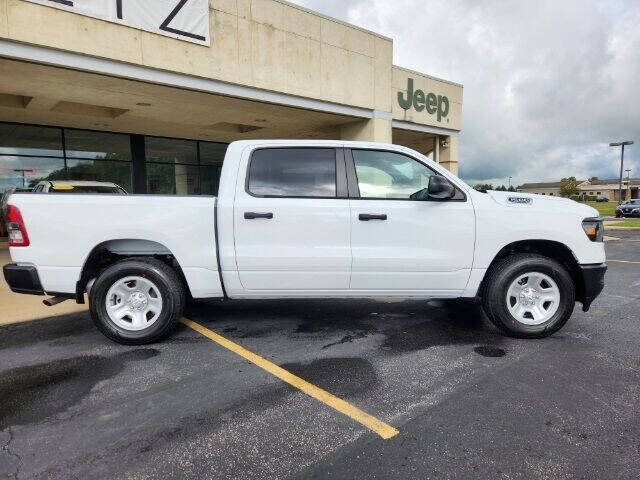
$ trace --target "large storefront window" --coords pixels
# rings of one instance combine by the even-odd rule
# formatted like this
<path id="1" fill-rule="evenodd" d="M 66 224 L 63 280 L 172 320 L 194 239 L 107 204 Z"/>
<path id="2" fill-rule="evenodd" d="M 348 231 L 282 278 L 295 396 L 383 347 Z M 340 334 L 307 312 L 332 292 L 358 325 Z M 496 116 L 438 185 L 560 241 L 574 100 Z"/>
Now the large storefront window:
<path id="1" fill-rule="evenodd" d="M 65 168 L 63 153 L 62 135 L 61 129 L 45 127 L 38 127 L 4 123 L 0 123 L 0 195 L 7 190 L 15 187 L 22 188 L 31 186 L 34 179 L 45 177 Z"/>
<path id="2" fill-rule="evenodd" d="M 64 133 L 65 153 L 68 158 L 80 158 L 96 160 L 107 160 L 132 161 L 130 136 L 125 134 L 120 134 L 69 129 L 65 129 Z"/>
<path id="3" fill-rule="evenodd" d="M 132 193 L 131 182 L 132 172 L 130 163 L 119 161 L 93 160 L 67 160 L 67 180 L 83 181 L 112 182 L 122 187 L 128 192 Z"/>
<path id="4" fill-rule="evenodd" d="M 32 188 L 40 179 L 53 178 L 64 175 L 65 169 L 64 158 L 38 157 L 30 156 L 26 157 L 7 155 L 0 155 L 0 193 L 15 187 L 20 188 Z"/>
<path id="5" fill-rule="evenodd" d="M 145 137 L 145 150 L 148 193 L 157 194 L 200 195 L 217 195 L 221 166 L 227 146 L 226 144 L 150 137 Z"/>
<path id="6" fill-rule="evenodd" d="M 63 157 L 62 129 L 56 128 L 15 124 L 5 123 L 0 123 L 0 155 L 17 155 L 32 156 Z"/>
<path id="7" fill-rule="evenodd" d="M 130 193 L 172 194 L 187 195 L 217 195 L 221 168 L 228 144 L 94 131 L 56 127 L 26 125 L 0 122 L 0 195 L 11 188 L 29 188 L 43 180 L 95 181 L 116 183 Z"/>
<path id="8" fill-rule="evenodd" d="M 218 195 L 219 183 L 222 166 L 228 145 L 226 144 L 206 142 L 199 142 L 200 164 L 201 194 L 206 195 Z"/>
<path id="9" fill-rule="evenodd" d="M 131 191 L 132 179 L 130 135 L 57 128 L 4 123 L 0 123 L 0 193 L 12 188 L 32 187 L 42 180 L 80 180 L 110 182 L 116 183 L 126 190 Z"/>
<path id="10" fill-rule="evenodd" d="M 119 185 L 129 192 L 132 192 L 132 160 L 130 136 L 125 134 L 119 134 L 69 129 L 64 129 L 64 141 L 68 180 L 77 180 L 111 182 Z"/>

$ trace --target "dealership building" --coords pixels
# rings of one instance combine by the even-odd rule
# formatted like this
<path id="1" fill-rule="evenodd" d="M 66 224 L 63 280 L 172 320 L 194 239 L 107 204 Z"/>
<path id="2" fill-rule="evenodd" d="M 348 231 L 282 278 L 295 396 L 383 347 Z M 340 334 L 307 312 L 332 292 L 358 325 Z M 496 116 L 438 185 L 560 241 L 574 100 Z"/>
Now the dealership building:
<path id="1" fill-rule="evenodd" d="M 0 0 L 0 193 L 8 188 L 34 185 L 41 180 L 84 180 L 116 182 L 131 193 L 215 195 L 223 157 L 229 142 L 244 139 L 334 139 L 390 142 L 414 148 L 457 174 L 458 166 L 458 136 L 462 126 L 463 86 L 393 65 L 393 40 L 279 0 Z"/>

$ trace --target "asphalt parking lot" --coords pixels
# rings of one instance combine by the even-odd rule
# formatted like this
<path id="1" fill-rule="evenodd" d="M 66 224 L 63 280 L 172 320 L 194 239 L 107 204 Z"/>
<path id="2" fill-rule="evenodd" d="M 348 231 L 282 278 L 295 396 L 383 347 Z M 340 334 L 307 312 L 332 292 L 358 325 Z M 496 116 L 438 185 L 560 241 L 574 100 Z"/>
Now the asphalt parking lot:
<path id="1" fill-rule="evenodd" d="M 606 290 L 587 314 L 577 309 L 567 327 L 549 339 L 532 341 L 509 339 L 495 330 L 475 305 L 459 302 L 385 301 L 295 301 L 213 302 L 191 306 L 186 317 L 397 429 L 398 433 L 387 440 L 329 405 L 311 397 L 226 348 L 182 324 L 168 341 L 145 347 L 124 347 L 109 342 L 96 331 L 85 312 L 0 328 L 0 476 L 11 478 L 84 479 L 126 478 L 131 479 L 182 478 L 186 479 L 365 478 L 491 478 L 526 479 L 589 478 L 617 479 L 640 478 L 640 233 L 619 230 L 607 247 L 610 264 Z"/>

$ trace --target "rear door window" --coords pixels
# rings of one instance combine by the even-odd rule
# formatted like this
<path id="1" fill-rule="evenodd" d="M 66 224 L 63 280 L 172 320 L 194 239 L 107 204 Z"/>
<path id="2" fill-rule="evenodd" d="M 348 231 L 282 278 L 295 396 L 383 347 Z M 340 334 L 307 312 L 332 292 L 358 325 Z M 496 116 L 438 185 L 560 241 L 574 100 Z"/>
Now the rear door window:
<path id="1" fill-rule="evenodd" d="M 247 185 L 247 190 L 251 195 L 265 197 L 298 197 L 335 198 L 337 189 L 336 184 L 336 151 L 331 148 L 273 148 L 256 150 L 251 157 Z"/>

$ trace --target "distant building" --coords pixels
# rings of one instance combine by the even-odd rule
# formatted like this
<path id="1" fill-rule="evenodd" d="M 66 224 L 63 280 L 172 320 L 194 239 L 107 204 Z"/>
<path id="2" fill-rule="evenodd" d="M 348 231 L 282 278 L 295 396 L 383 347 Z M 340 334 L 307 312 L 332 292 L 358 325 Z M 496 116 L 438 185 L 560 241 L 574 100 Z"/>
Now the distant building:
<path id="1" fill-rule="evenodd" d="M 598 179 L 596 180 L 578 180 L 581 197 L 605 197 L 612 201 L 619 201 L 619 179 Z M 544 183 L 526 183 L 517 188 L 517 192 L 530 193 L 552 196 L 560 196 L 561 182 L 548 182 Z M 640 178 L 623 179 L 623 200 L 640 198 Z"/>
<path id="2" fill-rule="evenodd" d="M 518 192 L 538 194 L 543 195 L 556 196 L 560 196 L 561 182 L 549 182 L 545 183 L 528 183 L 524 184 L 517 188 Z M 581 184 L 585 181 L 579 181 Z"/>

